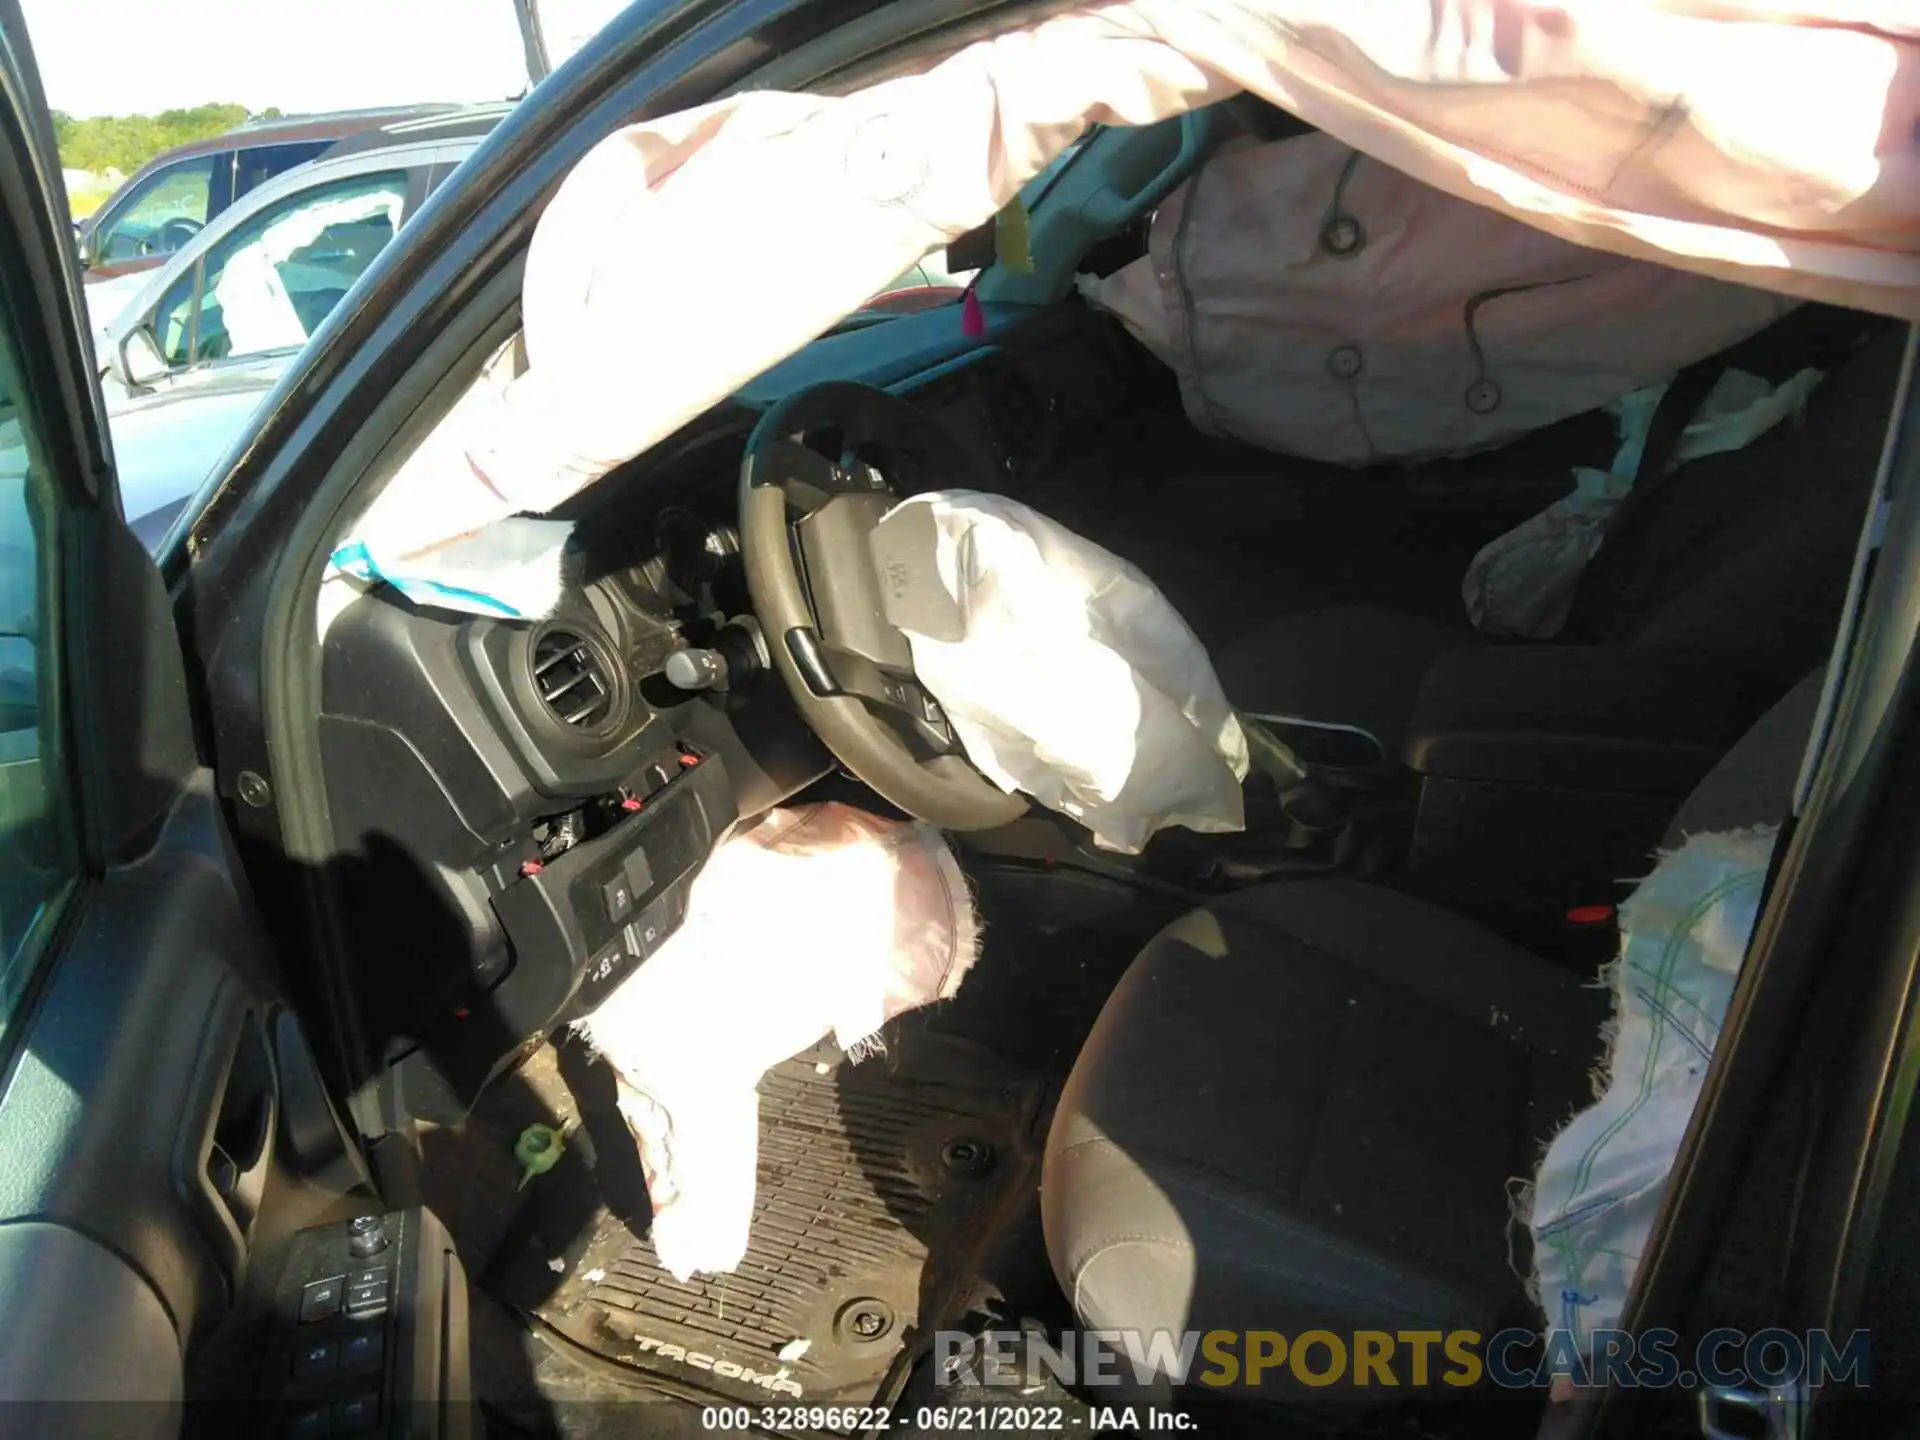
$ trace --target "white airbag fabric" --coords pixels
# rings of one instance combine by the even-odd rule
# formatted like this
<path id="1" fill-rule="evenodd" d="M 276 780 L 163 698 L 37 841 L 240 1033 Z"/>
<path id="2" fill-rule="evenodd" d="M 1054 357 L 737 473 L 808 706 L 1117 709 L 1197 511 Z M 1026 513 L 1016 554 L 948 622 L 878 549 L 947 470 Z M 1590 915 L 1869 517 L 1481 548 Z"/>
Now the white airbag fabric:
<path id="1" fill-rule="evenodd" d="M 1328 462 L 1358 465 L 1479 450 L 1587 411 L 1742 340 L 1794 308 L 1782 296 L 1578 246 L 1497 212 L 1432 188 L 1324 134 L 1224 149 L 1167 198 L 1153 216 L 1147 256 L 1080 291 L 1117 315 L 1179 378 L 1188 417 L 1201 431 Z"/>
<path id="2" fill-rule="evenodd" d="M 1249 765 L 1246 739 L 1203 646 L 1154 584 L 1134 566 L 1017 501 L 979 492 L 947 491 L 912 498 L 901 506 L 926 506 L 936 521 L 938 583 L 959 614 L 958 638 L 942 638 L 906 628 L 918 679 L 943 706 L 973 765 L 1008 792 L 1022 791 L 1087 826 L 1101 846 L 1136 853 L 1156 830 L 1173 824 L 1208 833 L 1243 829 L 1242 782 Z"/>
<path id="3" fill-rule="evenodd" d="M 693 883 L 686 923 L 578 1027 L 618 1074 L 619 1105 L 639 1148 L 654 1213 L 651 1236 L 661 1263 L 679 1279 L 732 1271 L 745 1255 L 755 1197 L 758 1129 L 756 1084 L 767 1069 L 833 1034 L 843 1049 L 861 1052 L 889 1018 L 954 994 L 976 954 L 978 926 L 966 882 L 939 832 L 924 824 L 889 822 L 841 804 L 822 804 L 775 811 L 720 846 Z"/>
<path id="4" fill-rule="evenodd" d="M 288 282 L 295 255 L 332 227 L 384 220 L 389 237 L 400 229 L 403 195 L 380 189 L 371 193 L 346 196 L 301 208 L 270 225 L 253 242 L 237 250 L 226 262 L 213 288 L 234 356 L 302 347 L 309 338 L 307 327 L 293 303 Z M 343 278 L 336 265 L 320 267 L 293 291 L 340 286 Z"/>
<path id="5" fill-rule="evenodd" d="M 1619 420 L 1620 445 L 1608 469 L 1576 467 L 1573 491 L 1483 547 L 1472 561 L 1462 583 L 1462 596 L 1469 619 L 1482 633 L 1544 639 L 1556 637 L 1567 620 L 1581 578 L 1609 532 L 1620 507 L 1635 484 L 1653 418 L 1669 382 L 1664 382 L 1625 393 L 1608 407 Z M 1777 387 L 1742 370 L 1724 371 L 1683 433 L 1665 470 L 1703 456 L 1741 449 L 1802 409 L 1824 373 L 1807 368 Z"/>
<path id="6" fill-rule="evenodd" d="M 1615 1000 L 1609 1050 L 1597 1099 L 1553 1139 L 1540 1166 L 1525 1217 L 1533 1235 L 1536 1294 L 1551 1329 L 1568 1332 L 1585 1354 L 1597 1329 L 1616 1328 L 1682 1140 L 1697 1102 L 1754 924 L 1777 831 L 1767 828 L 1695 835 L 1663 858 L 1620 909 L 1621 951 L 1608 976 Z"/>
<path id="7" fill-rule="evenodd" d="M 1144 125 L 1249 89 L 1388 166 L 1575 242 L 1796 295 L 1920 316 L 1920 22 L 1907 0 L 1804 0 L 1791 7 L 1746 0 L 1706 6 L 1681 0 L 1377 0 L 1125 0 L 1060 15 L 969 46 L 927 70 L 841 97 L 749 92 L 616 131 L 575 167 L 546 208 L 528 258 L 522 309 L 531 364 L 463 443 L 473 467 L 447 468 L 442 516 L 402 546 L 409 551 L 521 509 L 544 513 L 812 340 L 938 246 L 986 220 L 1091 124 Z M 766 216 L 781 216 L 781 265 L 765 265 Z"/>

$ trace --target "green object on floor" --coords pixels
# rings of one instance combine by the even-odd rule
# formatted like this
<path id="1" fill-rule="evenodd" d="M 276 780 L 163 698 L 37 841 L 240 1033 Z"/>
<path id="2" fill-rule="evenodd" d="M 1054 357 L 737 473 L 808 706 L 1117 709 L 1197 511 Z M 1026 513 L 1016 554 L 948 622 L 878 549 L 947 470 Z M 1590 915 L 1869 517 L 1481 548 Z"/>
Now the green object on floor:
<path id="1" fill-rule="evenodd" d="M 522 1188 L 534 1177 L 550 1171 L 559 1161 L 564 1151 L 563 1136 L 550 1126 L 536 1123 L 525 1128 L 516 1139 L 513 1154 L 524 1170 L 519 1184 Z"/>

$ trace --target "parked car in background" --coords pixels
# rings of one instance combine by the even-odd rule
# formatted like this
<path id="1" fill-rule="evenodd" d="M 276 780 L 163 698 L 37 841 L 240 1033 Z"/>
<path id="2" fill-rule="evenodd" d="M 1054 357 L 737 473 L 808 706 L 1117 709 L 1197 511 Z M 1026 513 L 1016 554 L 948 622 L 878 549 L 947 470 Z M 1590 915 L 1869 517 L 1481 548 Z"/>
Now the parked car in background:
<path id="1" fill-rule="evenodd" d="M 95 354 L 101 372 L 126 515 L 145 544 L 154 545 L 306 341 L 408 219 L 511 107 L 504 104 L 451 110 L 384 126 L 332 145 L 329 154 L 268 181 L 231 206 L 141 280 L 135 295 L 110 318 L 93 311 Z"/>
<path id="2" fill-rule="evenodd" d="M 155 268 L 231 205 L 274 176 L 319 157 L 343 139 L 403 122 L 448 113 L 452 105 L 416 105 L 250 121 L 224 134 L 171 149 L 138 169 L 78 231 L 83 274 L 90 284 Z"/>

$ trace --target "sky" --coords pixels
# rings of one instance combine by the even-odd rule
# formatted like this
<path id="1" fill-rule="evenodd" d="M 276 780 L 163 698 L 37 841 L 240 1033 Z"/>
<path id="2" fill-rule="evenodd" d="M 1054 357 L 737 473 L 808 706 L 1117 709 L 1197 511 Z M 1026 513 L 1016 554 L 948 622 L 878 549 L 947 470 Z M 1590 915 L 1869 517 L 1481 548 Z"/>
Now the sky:
<path id="1" fill-rule="evenodd" d="M 22 8 L 50 107 L 78 117 L 148 113 L 212 102 L 234 102 L 256 111 L 273 105 L 289 113 L 419 102 L 496 100 L 516 96 L 528 87 L 524 52 L 511 0 L 22 0 Z M 590 0 L 558 0 L 568 10 L 584 7 Z"/>

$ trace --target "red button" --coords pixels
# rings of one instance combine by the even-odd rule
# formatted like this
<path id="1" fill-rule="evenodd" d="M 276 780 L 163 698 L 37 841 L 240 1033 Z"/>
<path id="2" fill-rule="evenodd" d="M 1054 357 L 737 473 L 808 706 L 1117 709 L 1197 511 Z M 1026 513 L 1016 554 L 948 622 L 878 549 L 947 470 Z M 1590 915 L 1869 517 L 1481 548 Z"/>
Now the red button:
<path id="1" fill-rule="evenodd" d="M 1586 926 L 1606 924 L 1614 918 L 1615 911 L 1613 906 L 1601 904 L 1572 907 L 1566 913 L 1567 923 L 1578 926 Z"/>

